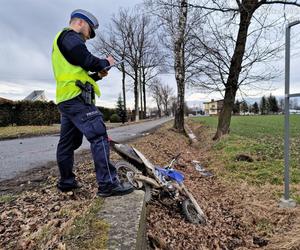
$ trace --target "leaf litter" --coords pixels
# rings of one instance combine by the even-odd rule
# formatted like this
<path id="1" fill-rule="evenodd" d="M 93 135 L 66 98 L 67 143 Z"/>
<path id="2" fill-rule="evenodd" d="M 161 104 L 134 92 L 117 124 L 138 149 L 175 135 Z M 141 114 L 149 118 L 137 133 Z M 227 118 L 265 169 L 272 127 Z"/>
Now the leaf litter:
<path id="1" fill-rule="evenodd" d="M 152 162 L 164 167 L 175 154 L 182 153 L 179 163 L 175 168 L 185 173 L 185 184 L 193 194 L 207 217 L 208 223 L 204 226 L 191 224 L 185 221 L 180 209 L 175 206 L 173 208 L 167 207 L 156 201 L 148 205 L 147 222 L 147 231 L 150 244 L 154 249 L 254 249 L 258 248 L 271 249 L 300 249 L 300 211 L 299 207 L 292 209 L 278 208 L 279 199 L 276 193 L 280 192 L 283 187 L 271 185 L 257 186 L 250 185 L 245 182 L 234 180 L 226 181 L 218 175 L 222 173 L 219 169 L 224 169 L 223 163 L 219 161 L 217 155 L 213 155 L 211 135 L 207 127 L 199 124 L 189 124 L 199 139 L 199 144 L 191 146 L 188 139 L 183 135 L 178 135 L 168 124 L 152 135 L 138 140 L 133 144 Z M 194 166 L 193 161 L 198 161 L 207 170 L 212 172 L 215 176 L 207 177 L 203 176 Z"/>
<path id="2" fill-rule="evenodd" d="M 181 152 L 181 157 L 175 168 L 185 174 L 185 184 L 193 194 L 208 218 L 206 226 L 189 224 L 184 218 L 179 207 L 175 204 L 166 206 L 154 200 L 147 206 L 147 236 L 152 249 L 254 249 L 258 248 L 269 249 L 300 249 L 300 212 L 299 207 L 292 209 L 283 209 L 278 207 L 278 197 L 274 194 L 281 191 L 282 187 L 273 185 L 255 186 L 233 179 L 229 181 L 221 178 L 223 165 L 212 152 L 211 147 L 213 142 L 206 126 L 193 124 L 192 128 L 200 141 L 197 145 L 191 146 L 186 136 L 177 134 L 171 127 L 171 122 L 152 133 L 130 143 L 143 153 L 153 163 L 162 166 L 167 165 L 173 156 Z M 95 197 L 97 187 L 90 153 L 85 152 L 76 157 L 76 174 L 79 181 L 83 184 L 83 188 L 75 193 L 62 194 L 56 190 L 57 168 L 55 164 L 41 169 L 36 169 L 12 180 L 0 182 L 0 195 L 13 196 L 0 201 L 0 248 L 11 249 L 65 249 L 63 237 L 75 218 L 86 211 Z M 206 169 L 215 175 L 207 178 L 197 171 L 192 161 L 198 161 Z M 112 159 L 116 160 L 117 156 L 112 152 Z M 299 185 L 292 188 L 299 189 Z"/>

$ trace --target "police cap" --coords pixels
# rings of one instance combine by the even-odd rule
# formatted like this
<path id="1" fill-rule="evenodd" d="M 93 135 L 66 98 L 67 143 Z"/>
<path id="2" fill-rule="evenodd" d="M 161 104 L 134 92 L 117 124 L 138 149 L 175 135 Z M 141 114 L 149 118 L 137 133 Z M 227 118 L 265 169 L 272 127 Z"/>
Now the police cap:
<path id="1" fill-rule="evenodd" d="M 78 10 L 74 10 L 71 14 L 71 19 L 74 18 L 79 18 L 85 20 L 89 25 L 91 29 L 91 34 L 90 38 L 94 38 L 95 36 L 95 28 L 96 30 L 99 26 L 99 24 L 97 18 L 89 12 L 81 9 L 76 9 Z"/>

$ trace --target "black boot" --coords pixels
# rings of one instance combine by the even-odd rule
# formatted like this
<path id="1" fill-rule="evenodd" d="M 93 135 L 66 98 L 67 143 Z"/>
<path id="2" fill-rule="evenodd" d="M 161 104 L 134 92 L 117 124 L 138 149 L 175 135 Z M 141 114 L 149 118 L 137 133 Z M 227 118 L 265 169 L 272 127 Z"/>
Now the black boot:
<path id="1" fill-rule="evenodd" d="M 119 196 L 123 195 L 128 194 L 134 191 L 134 189 L 132 185 L 131 184 L 127 182 L 123 182 L 104 189 L 98 189 L 97 196 L 102 197 L 115 196 Z"/>
<path id="2" fill-rule="evenodd" d="M 68 192 L 74 190 L 74 189 L 78 189 L 82 187 L 82 185 L 75 180 L 72 184 L 64 183 L 62 183 L 58 182 L 57 187 L 61 192 Z"/>

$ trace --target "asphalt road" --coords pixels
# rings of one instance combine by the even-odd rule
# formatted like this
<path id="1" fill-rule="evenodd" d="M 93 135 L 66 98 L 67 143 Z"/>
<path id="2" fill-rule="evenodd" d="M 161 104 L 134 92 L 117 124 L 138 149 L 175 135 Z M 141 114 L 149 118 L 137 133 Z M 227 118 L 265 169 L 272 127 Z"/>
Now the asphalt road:
<path id="1" fill-rule="evenodd" d="M 59 138 L 59 135 L 50 135 L 48 136 L 44 136 L 20 139 L 16 139 L 3 141 L 0 141 L 0 181 L 13 178 L 25 171 L 37 167 L 42 166 L 51 161 L 56 161 L 56 149 Z M 127 141 L 143 135 L 145 133 L 172 119 L 173 118 L 161 118 L 163 119 L 154 120 L 115 128 L 108 130 L 108 135 L 114 140 L 121 142 Z M 89 143 L 85 138 L 82 145 L 76 152 L 85 149 L 89 149 Z"/>

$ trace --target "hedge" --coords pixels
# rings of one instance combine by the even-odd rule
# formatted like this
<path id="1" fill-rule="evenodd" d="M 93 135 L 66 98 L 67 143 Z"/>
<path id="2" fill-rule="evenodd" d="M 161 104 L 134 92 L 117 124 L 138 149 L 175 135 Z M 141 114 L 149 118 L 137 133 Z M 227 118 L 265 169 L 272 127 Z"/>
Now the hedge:
<path id="1" fill-rule="evenodd" d="M 111 116 L 117 111 L 115 109 L 111 109 L 103 107 L 97 107 L 103 115 L 104 122 L 105 121 L 109 121 Z"/>
<path id="2" fill-rule="evenodd" d="M 112 116 L 110 118 L 110 122 L 112 123 L 116 123 L 121 122 L 121 119 L 119 115 L 117 114 L 112 114 Z"/>
<path id="3" fill-rule="evenodd" d="M 51 101 L 49 102 L 37 101 L 31 102 L 33 101 L 18 101 L 16 102 L 4 102 L 0 103 L 0 126 L 17 125 L 17 126 L 26 125 L 50 125 L 56 123 L 60 123 L 60 114 L 55 103 Z M 115 113 L 115 110 L 102 107 L 97 107 L 103 114 L 104 121 L 108 121 L 113 113 Z"/>

